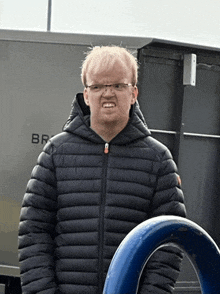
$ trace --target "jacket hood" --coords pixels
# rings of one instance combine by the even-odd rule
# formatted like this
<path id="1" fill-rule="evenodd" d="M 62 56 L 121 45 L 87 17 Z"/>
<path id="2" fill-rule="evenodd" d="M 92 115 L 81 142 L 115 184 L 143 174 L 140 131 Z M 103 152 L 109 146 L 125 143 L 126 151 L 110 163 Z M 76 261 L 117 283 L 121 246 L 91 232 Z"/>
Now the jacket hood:
<path id="1" fill-rule="evenodd" d="M 90 108 L 85 104 L 83 95 L 82 93 L 78 93 L 73 100 L 70 115 L 63 128 L 63 131 L 69 132 L 97 143 L 103 143 L 103 139 L 94 132 L 90 127 Z M 111 141 L 118 145 L 126 144 L 144 137 L 151 135 L 150 131 L 147 127 L 144 117 L 140 109 L 138 102 L 136 102 L 131 108 L 129 121 L 125 128 Z"/>

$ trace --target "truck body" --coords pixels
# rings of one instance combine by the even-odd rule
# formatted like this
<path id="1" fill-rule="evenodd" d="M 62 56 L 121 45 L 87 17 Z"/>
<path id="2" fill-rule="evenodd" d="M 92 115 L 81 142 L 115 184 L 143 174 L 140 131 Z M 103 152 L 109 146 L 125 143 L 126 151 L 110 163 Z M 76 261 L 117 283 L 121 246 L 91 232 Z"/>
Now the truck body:
<path id="1" fill-rule="evenodd" d="M 139 103 L 153 136 L 167 146 L 171 151 L 178 166 L 186 201 L 188 218 L 199 224 L 211 235 L 218 245 L 220 244 L 219 199 L 219 144 L 220 134 L 219 130 L 220 78 L 220 60 L 218 48 L 209 48 L 148 38 L 117 36 L 91 35 L 14 31 L 0 30 L 0 112 L 0 238 L 0 293 L 19 293 L 15 285 L 19 280 L 19 269 L 17 243 L 19 216 L 23 197 L 31 172 L 44 145 L 50 137 L 62 131 L 62 127 L 69 115 L 72 101 L 76 93 L 84 91 L 80 80 L 81 64 L 89 47 L 103 45 L 121 45 L 130 49 L 139 60 Z M 182 271 L 174 293 L 201 293 L 199 284 L 193 268 L 186 257 L 183 262 Z"/>

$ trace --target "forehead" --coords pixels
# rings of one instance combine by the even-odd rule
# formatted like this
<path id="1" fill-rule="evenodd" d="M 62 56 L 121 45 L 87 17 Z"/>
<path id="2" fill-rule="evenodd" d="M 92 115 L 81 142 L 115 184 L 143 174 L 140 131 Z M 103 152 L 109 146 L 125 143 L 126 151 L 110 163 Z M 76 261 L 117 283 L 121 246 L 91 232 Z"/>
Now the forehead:
<path id="1" fill-rule="evenodd" d="M 132 76 L 132 72 L 130 68 L 125 64 L 124 63 L 117 60 L 112 64 L 111 65 L 107 64 L 97 64 L 93 66 L 91 66 L 87 73 L 87 83 L 101 83 L 108 84 L 106 83 L 125 82 L 131 82 Z"/>

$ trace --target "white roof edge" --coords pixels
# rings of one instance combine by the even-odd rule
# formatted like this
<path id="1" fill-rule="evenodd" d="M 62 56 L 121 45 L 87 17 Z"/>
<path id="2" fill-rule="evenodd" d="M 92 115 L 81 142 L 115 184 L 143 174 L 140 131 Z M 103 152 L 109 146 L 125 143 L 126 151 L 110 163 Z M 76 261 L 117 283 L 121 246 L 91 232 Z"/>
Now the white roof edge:
<path id="1" fill-rule="evenodd" d="M 51 43 L 63 44 L 82 45 L 94 46 L 105 45 L 120 45 L 124 47 L 137 49 L 147 45 L 152 42 L 152 38 L 139 37 L 133 36 L 102 35 L 89 34 L 67 33 L 45 32 L 32 31 L 10 30 L 0 30 L 0 40 L 28 42 Z"/>
<path id="2" fill-rule="evenodd" d="M 40 31 L 9 30 L 0 29 L 0 40 L 13 41 L 27 42 L 48 43 L 62 44 L 77 45 L 96 46 L 103 45 L 120 45 L 127 48 L 138 49 L 150 44 L 158 43 L 163 44 L 181 47 L 199 49 L 199 50 L 220 51 L 220 48 L 202 45 L 181 42 L 162 39 L 144 37 L 132 36 L 108 35 L 93 34 L 73 33 L 68 33 Z"/>

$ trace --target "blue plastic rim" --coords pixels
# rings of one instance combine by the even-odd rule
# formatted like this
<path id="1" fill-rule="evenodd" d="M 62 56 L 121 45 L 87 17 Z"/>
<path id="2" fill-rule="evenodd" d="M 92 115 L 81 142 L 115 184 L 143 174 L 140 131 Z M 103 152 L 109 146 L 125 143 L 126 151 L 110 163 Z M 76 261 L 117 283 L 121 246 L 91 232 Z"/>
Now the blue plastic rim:
<path id="1" fill-rule="evenodd" d="M 137 291 L 139 278 L 143 268 L 149 258 L 155 250 L 170 243 L 182 249 L 187 255 L 193 265 L 198 276 L 203 294 L 215 294 L 220 293 L 220 250 L 214 241 L 205 230 L 195 223 L 185 218 L 173 216 L 161 216 L 153 218 L 142 223 L 136 227 L 127 235 L 118 248 L 113 258 L 109 268 L 103 292 L 105 294 L 135 294 Z"/>

